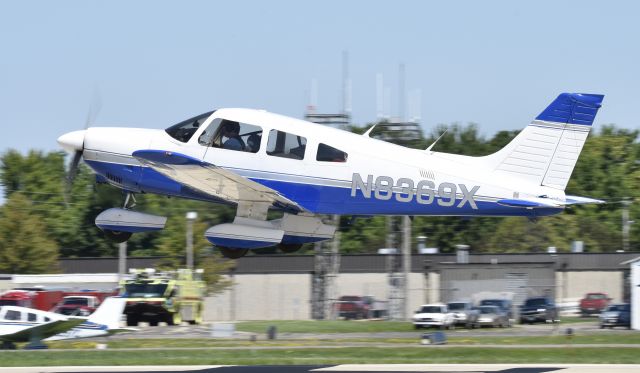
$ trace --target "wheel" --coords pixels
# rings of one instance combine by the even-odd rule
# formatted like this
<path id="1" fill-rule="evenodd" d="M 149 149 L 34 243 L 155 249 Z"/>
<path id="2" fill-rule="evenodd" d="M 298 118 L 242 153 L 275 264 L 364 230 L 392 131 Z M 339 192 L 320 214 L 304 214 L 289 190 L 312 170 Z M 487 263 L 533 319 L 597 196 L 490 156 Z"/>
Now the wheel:
<path id="1" fill-rule="evenodd" d="M 136 326 L 138 325 L 138 321 L 137 317 L 131 315 L 127 315 L 126 322 L 127 326 Z"/>
<path id="2" fill-rule="evenodd" d="M 181 316 L 179 310 L 169 315 L 169 320 L 168 324 L 171 325 L 180 325 L 182 322 Z"/>
<path id="3" fill-rule="evenodd" d="M 202 324 L 203 320 L 202 313 L 201 309 L 197 309 L 196 312 L 195 320 L 191 320 L 190 323 L 192 325 L 198 324 Z"/>
<path id="4" fill-rule="evenodd" d="M 421 327 L 423 326 L 419 325 L 414 324 L 414 328 L 417 330 L 423 328 Z"/>
<path id="5" fill-rule="evenodd" d="M 218 246 L 218 248 L 223 256 L 226 258 L 231 259 L 237 259 L 242 257 L 246 255 L 248 251 L 248 249 L 243 249 L 231 248 L 222 246 Z"/>
<path id="6" fill-rule="evenodd" d="M 158 326 L 158 322 L 159 323 L 157 319 L 156 318 L 149 320 L 149 325 L 152 326 Z"/>
<path id="7" fill-rule="evenodd" d="M 278 248 L 284 253 L 293 253 L 298 251 L 303 245 L 301 244 L 284 244 L 282 243 L 278 245 Z"/>
<path id="8" fill-rule="evenodd" d="M 17 347 L 16 346 L 13 342 L 7 341 L 3 341 L 0 347 L 1 350 L 16 350 Z"/>
<path id="9" fill-rule="evenodd" d="M 602 324 L 600 324 L 599 328 L 602 329 L 604 329 L 606 327 Z"/>
<path id="10" fill-rule="evenodd" d="M 111 241 L 117 243 L 121 243 L 125 242 L 131 238 L 132 234 L 131 232 L 116 231 L 112 230 L 104 229 L 103 232 L 106 238 Z"/>

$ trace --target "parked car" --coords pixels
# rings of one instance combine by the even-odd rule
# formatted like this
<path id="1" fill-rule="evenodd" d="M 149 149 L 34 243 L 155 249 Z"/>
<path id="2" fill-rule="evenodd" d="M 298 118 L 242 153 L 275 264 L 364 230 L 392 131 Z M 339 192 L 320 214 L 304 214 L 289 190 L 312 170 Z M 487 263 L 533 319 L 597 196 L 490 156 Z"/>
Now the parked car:
<path id="1" fill-rule="evenodd" d="M 502 311 L 506 313 L 509 319 L 514 319 L 513 312 L 513 305 L 511 300 L 507 299 L 485 299 L 480 301 L 479 306 L 495 306 L 499 307 Z"/>
<path id="2" fill-rule="evenodd" d="M 579 304 L 581 316 L 587 316 L 601 313 L 609 304 L 611 300 L 605 293 L 587 293 L 584 298 L 581 299 Z"/>
<path id="3" fill-rule="evenodd" d="M 443 329 L 448 328 L 450 329 L 454 327 L 454 320 L 453 313 L 449 312 L 447 306 L 443 304 L 428 304 L 420 307 L 415 313 L 413 317 L 413 324 L 416 329 L 427 327 L 437 327 Z"/>
<path id="4" fill-rule="evenodd" d="M 510 321 L 507 315 L 503 310 L 496 306 L 480 306 L 475 309 L 479 312 L 478 324 L 481 326 L 501 327 L 511 327 Z"/>
<path id="5" fill-rule="evenodd" d="M 600 323 L 600 328 L 621 326 L 626 327 L 629 329 L 631 328 L 631 315 L 630 311 L 631 309 L 630 304 L 626 303 L 624 304 L 614 304 L 610 305 L 601 313 L 599 317 Z"/>
<path id="6" fill-rule="evenodd" d="M 539 322 L 554 322 L 558 321 L 558 310 L 554 302 L 550 298 L 544 297 L 532 297 L 525 300 L 524 304 L 520 308 L 520 313 L 519 318 L 521 324 Z"/>
<path id="7" fill-rule="evenodd" d="M 448 309 L 453 315 L 455 325 L 463 325 L 468 328 L 473 328 L 479 326 L 478 321 L 479 314 L 480 314 L 478 309 L 474 308 L 472 302 L 462 301 L 456 301 L 454 302 L 449 302 L 447 305 Z"/>
<path id="8" fill-rule="evenodd" d="M 341 296 L 335 304 L 337 310 L 338 316 L 347 319 L 360 319 L 369 318 L 372 310 L 371 306 L 374 301 L 372 297 L 364 296 Z"/>

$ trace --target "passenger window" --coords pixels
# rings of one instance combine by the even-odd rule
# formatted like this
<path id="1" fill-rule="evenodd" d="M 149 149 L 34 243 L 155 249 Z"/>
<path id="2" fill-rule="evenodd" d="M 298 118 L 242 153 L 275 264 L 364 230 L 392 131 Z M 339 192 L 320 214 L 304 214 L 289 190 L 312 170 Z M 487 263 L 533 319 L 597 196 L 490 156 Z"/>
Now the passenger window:
<path id="1" fill-rule="evenodd" d="M 242 151 L 253 153 L 257 153 L 260 148 L 262 133 L 261 127 L 245 123 L 223 119 L 216 119 L 211 123 L 198 139 L 199 143 L 204 146 L 209 146 L 231 150 Z"/>
<path id="2" fill-rule="evenodd" d="M 44 317 L 44 321 L 47 322 L 51 321 L 52 320 L 48 317 Z"/>
<path id="3" fill-rule="evenodd" d="M 36 314 L 32 313 L 28 313 L 28 321 L 30 322 L 34 322 L 38 319 L 37 318 Z"/>
<path id="4" fill-rule="evenodd" d="M 319 143 L 316 159 L 317 161 L 330 162 L 346 162 L 348 157 L 347 153 L 337 149 L 325 144 Z"/>
<path id="5" fill-rule="evenodd" d="M 268 155 L 286 158 L 296 159 L 300 160 L 304 158 L 306 143 L 306 138 L 292 134 L 276 130 L 270 130 L 267 146 L 267 153 Z"/>
<path id="6" fill-rule="evenodd" d="M 7 320 L 21 321 L 21 313 L 18 311 L 12 310 L 8 310 L 6 313 L 5 318 Z"/>

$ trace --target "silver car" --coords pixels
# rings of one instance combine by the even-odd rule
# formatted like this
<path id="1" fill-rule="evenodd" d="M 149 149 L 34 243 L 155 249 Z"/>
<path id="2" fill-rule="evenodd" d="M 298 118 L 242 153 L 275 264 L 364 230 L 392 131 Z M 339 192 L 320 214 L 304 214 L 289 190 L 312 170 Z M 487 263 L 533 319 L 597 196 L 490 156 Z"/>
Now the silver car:
<path id="1" fill-rule="evenodd" d="M 478 325 L 482 326 L 499 327 L 511 327 L 510 321 L 507 314 L 497 306 L 480 306 L 475 308 L 479 311 Z"/>

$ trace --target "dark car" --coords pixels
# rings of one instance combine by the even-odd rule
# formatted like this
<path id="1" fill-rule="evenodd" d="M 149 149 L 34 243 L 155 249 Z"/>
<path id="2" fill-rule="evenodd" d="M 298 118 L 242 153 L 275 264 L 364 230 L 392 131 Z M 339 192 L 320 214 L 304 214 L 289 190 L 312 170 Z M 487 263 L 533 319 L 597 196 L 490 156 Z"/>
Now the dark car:
<path id="1" fill-rule="evenodd" d="M 609 306 L 601 313 L 599 317 L 600 321 L 600 328 L 621 326 L 626 327 L 629 329 L 631 328 L 631 321 L 630 304 L 614 304 Z"/>
<path id="2" fill-rule="evenodd" d="M 509 319 L 513 319 L 512 302 L 508 299 L 485 299 L 479 302 L 479 306 L 495 306 L 500 308 L 506 314 Z"/>
<path id="3" fill-rule="evenodd" d="M 550 298 L 544 297 L 532 297 L 525 300 L 524 304 L 520 306 L 520 313 L 519 318 L 521 324 L 527 323 L 544 322 L 554 322 L 558 321 L 558 310 L 554 302 Z"/>

